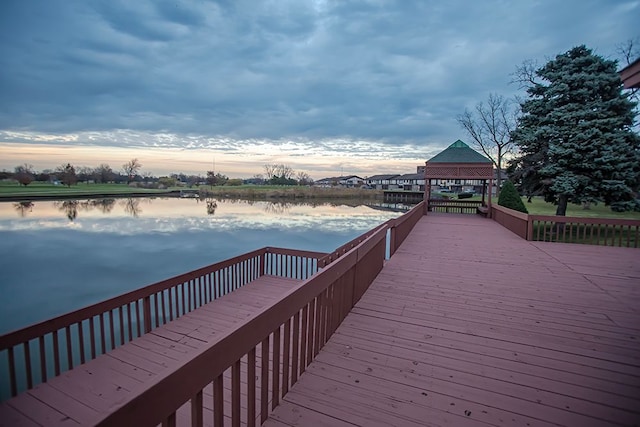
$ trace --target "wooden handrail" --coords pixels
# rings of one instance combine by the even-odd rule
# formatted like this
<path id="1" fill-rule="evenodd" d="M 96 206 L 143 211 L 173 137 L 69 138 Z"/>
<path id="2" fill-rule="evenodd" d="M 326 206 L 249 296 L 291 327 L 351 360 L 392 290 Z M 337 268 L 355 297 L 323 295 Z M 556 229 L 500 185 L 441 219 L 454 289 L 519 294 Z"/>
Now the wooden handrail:
<path id="1" fill-rule="evenodd" d="M 427 202 L 422 201 L 411 209 L 410 211 L 400 217 L 390 221 L 391 236 L 390 237 L 390 256 L 394 254 L 396 250 L 403 242 L 420 218 L 420 217 L 424 215 L 424 207 Z"/>
<path id="2" fill-rule="evenodd" d="M 492 205 L 492 219 L 526 240 L 571 243 L 576 243 L 614 246 L 640 248 L 640 221 L 631 219 L 578 217 L 549 215 L 535 215 L 527 214 L 496 205 Z"/>

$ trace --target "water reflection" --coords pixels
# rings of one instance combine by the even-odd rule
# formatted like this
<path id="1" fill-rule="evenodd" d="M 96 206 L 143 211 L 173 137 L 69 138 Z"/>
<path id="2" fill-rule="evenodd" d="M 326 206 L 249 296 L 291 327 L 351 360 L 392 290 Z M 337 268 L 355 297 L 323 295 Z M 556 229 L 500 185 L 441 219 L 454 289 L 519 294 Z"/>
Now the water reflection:
<path id="1" fill-rule="evenodd" d="M 115 205 L 116 200 L 112 198 L 108 198 L 106 199 L 95 199 L 90 201 L 89 205 L 97 209 L 104 214 L 110 213 L 113 209 Z"/>
<path id="2" fill-rule="evenodd" d="M 14 203 L 14 207 L 17 211 L 20 217 L 25 218 L 28 212 L 32 212 L 34 205 L 34 203 L 30 201 L 24 201 L 20 202 Z"/>
<path id="3" fill-rule="evenodd" d="M 216 199 L 207 198 L 205 201 L 206 202 L 206 206 L 207 214 L 210 215 L 214 215 L 218 205 Z"/>
<path id="4" fill-rule="evenodd" d="M 142 213 L 142 209 L 140 207 L 140 200 L 142 199 L 136 198 L 126 198 L 122 203 L 125 212 L 135 218 L 136 218 Z"/>
<path id="5" fill-rule="evenodd" d="M 56 206 L 61 212 L 65 213 L 66 217 L 72 222 L 77 218 L 78 214 L 78 207 L 80 203 L 76 200 L 67 200 L 60 202 L 54 202 L 54 206 Z"/>
<path id="6" fill-rule="evenodd" d="M 302 221 L 301 218 L 317 216 L 317 207 L 339 217 L 350 216 L 353 222 L 357 223 L 361 217 L 371 216 L 371 210 L 402 212 L 411 207 L 406 205 L 375 203 L 364 204 L 358 200 L 335 200 L 331 201 L 311 199 L 297 200 L 273 200 L 267 201 L 235 199 L 219 199 L 211 197 L 186 199 L 172 198 L 113 198 L 78 200 L 73 199 L 58 201 L 26 201 L 15 203 L 0 203 L 0 230 L 15 229 L 34 229 L 64 227 L 65 223 L 58 220 L 61 212 L 67 224 L 72 223 L 77 227 L 93 231 L 108 231 L 120 227 L 122 232 L 169 231 L 174 232 L 182 228 L 205 227 L 232 227 L 226 222 L 235 221 L 238 227 L 262 226 L 271 224 L 275 221 L 285 224 L 289 221 Z M 123 217 L 137 220 L 135 224 L 123 221 Z M 136 231 L 124 231 L 129 228 Z"/>

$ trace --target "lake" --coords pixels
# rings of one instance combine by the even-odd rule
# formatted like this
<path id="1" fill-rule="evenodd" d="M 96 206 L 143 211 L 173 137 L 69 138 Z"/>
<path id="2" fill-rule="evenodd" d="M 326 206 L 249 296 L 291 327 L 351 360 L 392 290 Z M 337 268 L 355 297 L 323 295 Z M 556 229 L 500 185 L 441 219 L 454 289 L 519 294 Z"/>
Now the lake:
<path id="1" fill-rule="evenodd" d="M 300 203 L 212 199 L 206 200 L 179 198 L 123 198 L 109 199 L 21 202 L 0 202 L 0 334 L 85 306 L 142 286 L 265 246 L 272 246 L 325 252 L 329 252 L 377 225 L 400 215 L 407 206 L 395 206 L 400 209 L 390 210 L 379 204 L 368 205 L 345 201 L 330 203 Z"/>

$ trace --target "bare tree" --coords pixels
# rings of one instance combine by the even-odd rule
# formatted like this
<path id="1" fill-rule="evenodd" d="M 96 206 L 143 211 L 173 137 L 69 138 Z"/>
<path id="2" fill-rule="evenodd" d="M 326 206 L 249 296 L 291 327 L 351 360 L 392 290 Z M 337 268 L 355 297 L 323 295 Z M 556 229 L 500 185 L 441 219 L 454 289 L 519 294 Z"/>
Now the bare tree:
<path id="1" fill-rule="evenodd" d="M 77 177 L 75 167 L 69 163 L 65 164 L 67 165 L 62 165 L 56 169 L 56 174 L 63 185 L 67 185 L 69 187 L 77 183 Z"/>
<path id="2" fill-rule="evenodd" d="M 125 175 L 127 175 L 128 183 L 132 182 L 140 169 L 142 165 L 137 158 L 134 158 L 122 166 Z"/>
<path id="3" fill-rule="evenodd" d="M 291 179 L 294 175 L 294 170 L 290 166 L 283 164 L 268 164 L 264 166 L 265 173 L 268 181 L 275 177 L 285 179 Z"/>
<path id="4" fill-rule="evenodd" d="M 115 175 L 111 167 L 108 164 L 104 163 L 97 166 L 94 170 L 94 181 L 102 183 L 107 183 L 113 180 Z"/>
<path id="5" fill-rule="evenodd" d="M 458 122 L 467 132 L 473 141 L 472 145 L 483 152 L 492 162 L 497 171 L 496 185 L 499 193 L 501 185 L 501 174 L 504 156 L 513 153 L 515 146 L 511 139 L 511 132 L 516 128 L 519 112 L 515 102 L 496 94 L 490 94 L 486 105 L 482 102 L 477 104 L 474 111 L 467 110 L 457 117 Z"/>
<path id="6" fill-rule="evenodd" d="M 309 185 L 313 184 L 313 179 L 305 172 L 300 171 L 296 173 L 296 178 L 297 180 L 299 185 Z"/>
<path id="7" fill-rule="evenodd" d="M 639 58 L 640 58 L 640 37 L 633 39 L 629 39 L 625 42 L 618 45 L 616 49 L 616 53 L 622 58 L 623 66 L 624 67 L 628 66 Z M 631 88 L 633 89 L 628 89 L 631 97 L 637 102 L 639 101 L 638 96 L 640 92 L 639 88 Z"/>
<path id="8" fill-rule="evenodd" d="M 14 172 L 13 178 L 25 187 L 31 183 L 34 179 L 33 165 L 24 163 L 25 164 L 15 167 Z"/>

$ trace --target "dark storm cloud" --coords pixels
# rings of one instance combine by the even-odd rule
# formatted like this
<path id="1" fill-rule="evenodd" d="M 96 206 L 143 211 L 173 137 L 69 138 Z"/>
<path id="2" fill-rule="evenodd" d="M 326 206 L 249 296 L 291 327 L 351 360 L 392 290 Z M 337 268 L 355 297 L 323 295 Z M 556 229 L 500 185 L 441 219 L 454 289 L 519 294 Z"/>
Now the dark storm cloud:
<path id="1" fill-rule="evenodd" d="M 616 45 L 639 35 L 636 25 L 640 10 L 639 2 L 611 1 L 447 1 L 267 1 L 245 0 L 234 1 L 178 0 L 168 1 L 4 0 L 0 6 L 0 130 L 58 133 L 107 132 L 93 144 L 186 146 L 224 141 L 234 150 L 236 140 L 372 140 L 388 145 L 436 143 L 444 145 L 464 135 L 455 123 L 455 116 L 494 92 L 511 95 L 518 91 L 508 76 L 525 58 L 544 60 L 584 42 L 604 56 L 613 56 Z M 122 137 L 118 129 L 151 134 L 150 141 Z M 151 137 L 159 132 L 185 136 L 168 140 Z"/>

